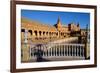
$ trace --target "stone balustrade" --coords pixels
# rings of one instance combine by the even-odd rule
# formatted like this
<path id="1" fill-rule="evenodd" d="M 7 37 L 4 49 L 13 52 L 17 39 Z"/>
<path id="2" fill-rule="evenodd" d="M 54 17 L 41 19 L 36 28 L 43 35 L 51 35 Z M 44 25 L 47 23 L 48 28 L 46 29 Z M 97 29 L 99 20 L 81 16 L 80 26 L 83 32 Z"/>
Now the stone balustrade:
<path id="1" fill-rule="evenodd" d="M 37 54 L 39 54 L 43 57 L 44 57 L 48 58 L 49 56 L 54 57 L 55 56 L 56 57 L 60 56 L 58 57 L 63 56 L 67 56 L 80 57 L 84 57 L 84 53 L 85 45 L 83 44 L 58 44 L 54 43 L 56 44 L 42 45 L 34 46 L 34 47 L 30 49 L 30 57 L 33 58 L 37 56 L 36 53 L 39 52 L 41 52 Z"/>

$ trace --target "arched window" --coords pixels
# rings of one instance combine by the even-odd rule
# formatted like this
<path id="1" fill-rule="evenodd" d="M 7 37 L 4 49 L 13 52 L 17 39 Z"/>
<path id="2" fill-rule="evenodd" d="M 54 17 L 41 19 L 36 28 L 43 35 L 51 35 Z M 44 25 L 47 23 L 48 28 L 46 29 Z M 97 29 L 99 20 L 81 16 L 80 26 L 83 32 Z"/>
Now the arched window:
<path id="1" fill-rule="evenodd" d="M 48 35 L 48 32 L 46 32 L 46 35 Z"/>
<path id="2" fill-rule="evenodd" d="M 61 37 L 63 35 L 61 32 Z"/>
<path id="3" fill-rule="evenodd" d="M 34 32 L 37 37 L 37 31 L 35 30 Z"/>
<path id="4" fill-rule="evenodd" d="M 32 30 L 28 30 L 28 31 L 32 36 Z"/>
<path id="5" fill-rule="evenodd" d="M 53 33 L 52 31 L 51 35 L 55 34 Z"/>
<path id="6" fill-rule="evenodd" d="M 49 35 L 51 35 L 51 32 L 49 32 Z"/>
<path id="7" fill-rule="evenodd" d="M 43 36 L 45 33 L 45 31 L 43 31 Z"/>
<path id="8" fill-rule="evenodd" d="M 58 32 L 56 34 L 58 37 Z"/>
<path id="9" fill-rule="evenodd" d="M 21 32 L 25 32 L 25 29 L 21 29 Z"/>
<path id="10" fill-rule="evenodd" d="M 40 31 L 39 31 L 39 32 L 40 37 L 42 32 Z"/>

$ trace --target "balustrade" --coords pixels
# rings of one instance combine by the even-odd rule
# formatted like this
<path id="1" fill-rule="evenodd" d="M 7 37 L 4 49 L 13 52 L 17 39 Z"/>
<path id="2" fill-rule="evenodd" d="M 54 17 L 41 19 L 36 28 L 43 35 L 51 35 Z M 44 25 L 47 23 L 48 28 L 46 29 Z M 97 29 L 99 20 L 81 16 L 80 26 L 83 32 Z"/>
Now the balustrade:
<path id="1" fill-rule="evenodd" d="M 33 47 L 29 47 L 31 48 L 30 52 L 30 56 L 35 57 L 36 57 L 36 54 L 35 53 L 40 51 L 36 51 L 39 50 L 43 51 L 43 54 L 40 54 L 44 57 L 47 56 L 45 57 L 52 56 L 71 56 L 75 57 L 73 56 L 77 57 L 75 56 L 80 57 L 84 57 L 84 48 L 85 50 L 84 46 L 85 48 L 84 44 L 52 44 L 54 45 L 49 45 L 49 48 L 45 48 L 47 47 L 47 45 L 41 46 L 36 46 L 32 48 Z"/>

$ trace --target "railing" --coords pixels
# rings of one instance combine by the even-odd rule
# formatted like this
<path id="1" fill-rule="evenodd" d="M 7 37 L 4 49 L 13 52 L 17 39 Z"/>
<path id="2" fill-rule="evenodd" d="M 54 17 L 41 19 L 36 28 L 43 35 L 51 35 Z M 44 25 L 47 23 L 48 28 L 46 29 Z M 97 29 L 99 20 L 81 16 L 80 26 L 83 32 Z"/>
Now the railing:
<path id="1" fill-rule="evenodd" d="M 36 58 L 38 53 L 38 57 L 39 55 L 46 58 L 50 57 L 54 57 L 57 56 L 55 57 L 66 56 L 79 57 L 84 57 L 84 55 L 85 45 L 83 44 L 56 44 L 58 43 L 54 44 L 56 43 L 52 44 L 54 43 L 47 45 L 36 45 L 38 46 L 31 47 L 30 52 L 30 57 L 32 58 Z"/>

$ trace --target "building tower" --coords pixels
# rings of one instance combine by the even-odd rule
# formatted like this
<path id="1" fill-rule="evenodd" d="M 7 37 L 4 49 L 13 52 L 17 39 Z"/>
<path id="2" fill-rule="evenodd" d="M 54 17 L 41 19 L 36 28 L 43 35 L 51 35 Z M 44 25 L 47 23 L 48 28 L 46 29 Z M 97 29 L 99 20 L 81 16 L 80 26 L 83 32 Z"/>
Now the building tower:
<path id="1" fill-rule="evenodd" d="M 58 31 L 58 35 L 59 39 L 61 36 L 61 32 L 60 32 L 62 29 L 61 20 L 60 22 L 60 18 L 59 16 L 57 22 L 56 27 Z"/>
<path id="2" fill-rule="evenodd" d="M 57 26 L 58 30 L 61 28 L 60 16 L 59 18 L 58 16 Z"/>

